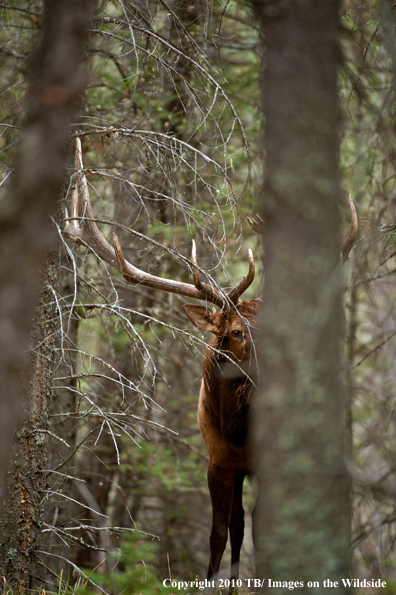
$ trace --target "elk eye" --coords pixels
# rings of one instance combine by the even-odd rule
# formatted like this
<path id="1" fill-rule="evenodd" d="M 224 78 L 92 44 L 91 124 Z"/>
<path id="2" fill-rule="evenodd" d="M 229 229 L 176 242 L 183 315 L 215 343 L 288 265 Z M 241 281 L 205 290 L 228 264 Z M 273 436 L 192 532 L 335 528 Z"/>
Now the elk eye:
<path id="1" fill-rule="evenodd" d="M 232 336 L 237 338 L 241 337 L 242 333 L 238 330 L 236 329 L 232 331 Z"/>

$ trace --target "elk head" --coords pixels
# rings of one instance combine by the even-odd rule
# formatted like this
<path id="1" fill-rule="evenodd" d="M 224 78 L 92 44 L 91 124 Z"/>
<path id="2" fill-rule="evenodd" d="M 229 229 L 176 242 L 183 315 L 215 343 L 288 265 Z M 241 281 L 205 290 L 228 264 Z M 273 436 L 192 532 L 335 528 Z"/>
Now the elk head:
<path id="1" fill-rule="evenodd" d="M 182 307 L 193 324 L 201 330 L 211 332 L 215 335 L 215 339 L 210 344 L 226 355 L 230 360 L 238 363 L 250 361 L 252 357 L 253 343 L 256 332 L 257 326 L 255 317 L 258 311 L 259 305 L 258 300 L 252 300 L 248 302 L 240 301 L 234 307 L 218 312 L 214 312 L 206 307 L 187 304 Z M 233 373 L 237 373 L 236 369 Z"/>

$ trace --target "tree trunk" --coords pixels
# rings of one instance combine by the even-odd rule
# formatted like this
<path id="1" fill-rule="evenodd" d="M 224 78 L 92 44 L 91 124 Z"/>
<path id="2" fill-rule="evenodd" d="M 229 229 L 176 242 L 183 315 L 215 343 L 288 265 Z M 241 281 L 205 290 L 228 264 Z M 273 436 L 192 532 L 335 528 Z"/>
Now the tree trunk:
<path id="1" fill-rule="evenodd" d="M 341 302 L 340 247 L 337 120 L 338 4 L 335 0 L 275 1 L 253 2 L 265 39 L 263 99 L 266 120 L 264 142 L 266 161 L 265 183 L 262 195 L 262 213 L 266 223 L 265 238 L 265 292 L 263 306 L 261 358 L 261 387 L 258 399 L 254 432 L 260 456 L 258 467 L 259 492 L 255 528 L 257 555 L 257 576 L 266 580 L 263 592 L 267 592 L 268 579 L 280 581 L 302 581 L 305 587 L 298 592 L 311 592 L 307 585 L 315 580 L 323 590 L 325 580 L 338 581 L 338 587 L 331 589 L 334 594 L 347 592 L 340 578 L 349 578 L 350 558 L 348 539 L 350 523 L 347 494 L 347 478 L 343 460 L 344 394 L 341 384 L 341 344 L 343 329 Z M 284 592 L 284 588 L 268 588 L 273 595 Z"/>
<path id="2" fill-rule="evenodd" d="M 42 290 L 31 333 L 29 354 L 23 384 L 25 411 L 25 419 L 17 431 L 14 448 L 14 457 L 10 473 L 8 501 L 0 526 L 0 573 L 14 589 L 32 588 L 36 571 L 37 551 L 40 542 L 43 518 L 43 503 L 45 495 L 48 431 L 49 426 L 48 413 L 48 405 L 52 389 L 52 378 L 56 357 L 55 340 L 58 324 L 58 313 L 53 291 L 57 289 L 59 273 L 59 251 L 52 251 L 42 270 Z"/>
<path id="3" fill-rule="evenodd" d="M 65 170 L 67 146 L 70 135 L 70 125 L 76 110 L 86 79 L 81 69 L 81 63 L 85 55 L 90 15 L 95 3 L 91 0 L 45 0 L 44 5 L 44 23 L 41 43 L 34 55 L 31 66 L 26 127 L 20 140 L 14 178 L 7 193 L 0 204 L 0 478 L 3 474 L 13 430 L 22 410 L 21 381 L 34 307 L 39 302 L 35 325 L 31 333 L 31 356 L 28 365 L 30 377 L 24 372 L 27 417 L 17 435 L 12 464 L 9 499 L 7 503 L 7 491 L 0 480 L 1 496 L 6 501 L 3 510 L 3 529 L 0 534 L 0 569 L 12 586 L 17 588 L 32 585 L 42 514 L 42 493 L 46 456 L 47 404 L 53 367 L 52 324 L 51 316 L 56 315 L 51 304 L 54 295 L 48 293 L 48 281 L 55 273 L 54 256 L 47 261 L 42 293 L 37 301 L 38 279 L 45 256 L 54 245 L 55 234 L 51 231 L 50 215 L 60 197 Z"/>
<path id="4" fill-rule="evenodd" d="M 26 127 L 20 139 L 17 161 L 12 183 L 0 203 L 0 380 L 2 388 L 0 395 L 0 476 L 4 472 L 11 435 L 21 409 L 20 380 L 32 316 L 37 299 L 37 284 L 40 268 L 48 251 L 54 246 L 54 235 L 51 231 L 50 214 L 54 212 L 56 203 L 59 199 L 64 176 L 67 144 L 70 134 L 70 125 L 85 83 L 85 78 L 80 67 L 85 53 L 90 10 L 93 0 L 47 0 L 44 4 L 44 27 L 42 40 L 31 65 L 28 113 Z"/>

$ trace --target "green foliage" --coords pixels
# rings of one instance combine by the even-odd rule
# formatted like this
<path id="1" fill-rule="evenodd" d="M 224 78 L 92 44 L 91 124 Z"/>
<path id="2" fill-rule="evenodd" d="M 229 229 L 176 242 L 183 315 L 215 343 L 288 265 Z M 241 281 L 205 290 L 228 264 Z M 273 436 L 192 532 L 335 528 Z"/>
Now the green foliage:
<path id="1" fill-rule="evenodd" d="M 167 493 L 171 494 L 177 491 L 185 492 L 197 490 L 197 485 L 205 486 L 206 471 L 204 462 L 198 453 L 190 450 L 181 458 L 175 459 L 175 452 L 168 448 L 145 441 L 139 443 L 140 449 L 134 448 L 132 453 L 127 443 L 121 458 L 122 469 L 126 472 L 132 473 L 135 477 L 134 488 L 137 494 L 144 495 L 151 493 L 162 494 L 165 498 Z M 188 511 L 178 509 L 177 514 L 188 515 Z"/>
<path id="2" fill-rule="evenodd" d="M 158 547 L 156 543 L 143 535 L 137 533 L 126 535 L 120 549 L 110 553 L 118 562 L 118 570 L 104 575 L 94 572 L 88 574 L 90 581 L 76 590 L 76 595 L 88 595 L 97 594 L 97 587 L 92 586 L 91 582 L 99 586 L 110 595 L 166 595 L 171 595 L 170 590 L 164 587 L 161 580 L 157 575 L 156 568 Z"/>

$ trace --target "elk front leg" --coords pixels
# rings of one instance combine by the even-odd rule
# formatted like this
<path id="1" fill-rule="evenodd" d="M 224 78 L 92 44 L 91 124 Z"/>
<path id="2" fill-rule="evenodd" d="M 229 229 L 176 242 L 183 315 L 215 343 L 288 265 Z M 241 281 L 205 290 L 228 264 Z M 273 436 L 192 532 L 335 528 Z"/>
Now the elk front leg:
<path id="1" fill-rule="evenodd" d="M 229 526 L 231 545 L 231 580 L 238 578 L 239 568 L 240 552 L 244 535 L 244 511 L 242 502 L 243 482 L 246 474 L 242 473 L 236 476 L 234 484 L 231 512 L 229 522 Z M 230 594 L 234 591 L 230 586 Z"/>
<path id="2" fill-rule="evenodd" d="M 207 577 L 209 579 L 218 574 L 222 557 L 226 546 L 229 521 L 231 513 L 231 508 L 235 476 L 214 465 L 209 464 L 208 473 L 208 483 L 212 504 L 212 526 L 210 538 L 210 558 Z"/>

